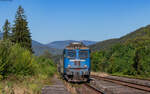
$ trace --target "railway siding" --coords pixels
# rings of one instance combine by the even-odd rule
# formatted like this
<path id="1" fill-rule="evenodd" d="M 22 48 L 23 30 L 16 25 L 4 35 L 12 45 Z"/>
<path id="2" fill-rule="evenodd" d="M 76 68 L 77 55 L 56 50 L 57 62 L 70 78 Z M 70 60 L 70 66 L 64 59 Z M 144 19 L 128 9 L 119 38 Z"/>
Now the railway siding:
<path id="1" fill-rule="evenodd" d="M 104 78 L 112 79 L 120 81 L 122 81 L 135 84 L 141 85 L 145 86 L 150 87 L 150 81 L 148 80 L 135 79 L 123 77 L 113 76 L 107 76 Z"/>
<path id="2" fill-rule="evenodd" d="M 97 79 L 95 79 L 95 83 L 97 83 L 92 85 L 96 87 L 101 91 L 105 93 L 103 94 L 150 94 L 149 92 L 147 92 L 143 91 L 128 87 L 120 85 L 106 81 L 101 80 Z"/>

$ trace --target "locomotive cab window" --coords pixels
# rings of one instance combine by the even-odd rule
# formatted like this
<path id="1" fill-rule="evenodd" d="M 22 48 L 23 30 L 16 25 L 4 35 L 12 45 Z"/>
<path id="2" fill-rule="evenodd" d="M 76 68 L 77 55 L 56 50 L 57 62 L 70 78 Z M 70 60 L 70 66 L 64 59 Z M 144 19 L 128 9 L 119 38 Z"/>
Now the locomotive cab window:
<path id="1" fill-rule="evenodd" d="M 88 58 L 88 51 L 86 50 L 80 50 L 79 53 L 79 57 L 82 59 Z"/>
<path id="2" fill-rule="evenodd" d="M 67 53 L 67 57 L 71 59 L 74 59 L 76 57 L 76 53 L 75 50 L 68 50 Z"/>

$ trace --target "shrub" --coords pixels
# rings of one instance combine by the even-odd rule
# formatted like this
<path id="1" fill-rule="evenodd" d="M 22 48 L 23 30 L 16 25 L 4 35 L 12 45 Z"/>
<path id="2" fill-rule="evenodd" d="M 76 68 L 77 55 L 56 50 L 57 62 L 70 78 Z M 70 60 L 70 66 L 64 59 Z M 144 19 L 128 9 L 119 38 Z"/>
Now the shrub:
<path id="1" fill-rule="evenodd" d="M 11 65 L 10 69 L 9 67 L 9 72 L 16 75 L 31 75 L 35 74 L 35 72 L 37 68 L 37 64 L 35 60 L 30 52 L 31 51 L 25 50 L 27 49 L 22 48 L 17 44 L 11 47 L 11 51 L 9 57 L 9 61 Z"/>
<path id="2" fill-rule="evenodd" d="M 51 59 L 43 57 L 40 57 L 36 58 L 38 65 L 38 73 L 42 74 L 43 75 L 51 76 L 54 75 L 55 71 L 56 73 L 56 68 L 54 64 Z"/>
<path id="3" fill-rule="evenodd" d="M 44 57 L 38 57 L 34 56 L 31 52 L 17 44 L 12 44 L 11 42 L 7 41 L 0 41 L 0 72 L 0 79 L 3 79 L 1 78 L 6 77 L 11 74 L 12 75 L 14 75 L 18 77 L 23 76 L 30 76 L 34 75 L 38 76 L 39 75 L 43 75 L 45 77 L 52 76 L 56 71 L 55 65 L 54 64 L 51 59 Z"/>
<path id="4" fill-rule="evenodd" d="M 12 45 L 12 43 L 8 41 L 3 42 L 5 41 L 0 41 L 0 75 L 3 76 L 8 73 L 8 68 L 10 67 L 10 63 L 8 58 L 10 53 L 10 49 Z"/>

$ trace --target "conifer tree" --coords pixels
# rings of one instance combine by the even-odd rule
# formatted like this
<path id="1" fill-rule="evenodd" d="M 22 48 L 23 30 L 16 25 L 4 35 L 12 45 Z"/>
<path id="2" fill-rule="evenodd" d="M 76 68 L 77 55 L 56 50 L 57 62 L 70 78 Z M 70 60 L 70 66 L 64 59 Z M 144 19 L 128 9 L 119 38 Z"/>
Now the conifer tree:
<path id="1" fill-rule="evenodd" d="M 7 18 L 3 27 L 3 32 L 4 30 L 3 36 L 3 40 L 5 40 L 9 38 L 9 32 L 11 29 L 10 23 L 9 22 Z"/>
<path id="2" fill-rule="evenodd" d="M 12 42 L 17 43 L 21 45 L 21 47 L 23 47 L 27 49 L 32 52 L 33 52 L 32 49 L 32 43 L 31 34 L 28 27 L 28 23 L 26 19 L 26 17 L 24 13 L 24 9 L 20 6 L 19 7 L 16 14 L 14 23 L 16 24 L 13 25 L 12 34 L 13 32 L 12 38 Z"/>

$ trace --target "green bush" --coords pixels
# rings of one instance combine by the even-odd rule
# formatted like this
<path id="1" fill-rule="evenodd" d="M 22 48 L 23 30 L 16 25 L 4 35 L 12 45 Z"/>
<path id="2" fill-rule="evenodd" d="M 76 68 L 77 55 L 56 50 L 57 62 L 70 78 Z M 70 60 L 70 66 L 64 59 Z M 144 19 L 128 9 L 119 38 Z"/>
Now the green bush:
<path id="1" fill-rule="evenodd" d="M 40 57 L 36 58 L 36 59 L 39 66 L 38 67 L 38 73 L 43 74 L 41 75 L 46 75 L 50 76 L 54 75 L 54 74 L 56 71 L 56 67 L 52 61 L 53 60 L 43 57 Z"/>
<path id="2" fill-rule="evenodd" d="M 17 44 L 11 47 L 11 51 L 9 55 L 9 59 L 8 57 L 10 64 L 11 62 L 11 67 L 9 68 L 9 72 L 16 75 L 31 75 L 35 74 L 36 69 L 38 68 L 37 64 L 35 60 L 30 52 L 31 51 L 25 50 L 27 49 L 22 48 Z"/>
<path id="3" fill-rule="evenodd" d="M 0 75 L 3 76 L 8 73 L 8 69 L 10 66 L 11 65 L 8 58 L 9 58 L 9 55 L 11 50 L 10 49 L 12 45 L 12 43 L 8 41 L 2 42 L 4 41 L 0 41 Z"/>
<path id="4" fill-rule="evenodd" d="M 38 57 L 34 56 L 31 52 L 17 44 L 12 44 L 11 42 L 7 41 L 0 41 L 0 50 L 1 48 L 0 53 L 0 79 L 3 79 L 1 78 L 6 77 L 10 75 L 15 75 L 19 77 L 20 76 L 31 76 L 33 75 L 38 76 L 38 75 L 51 76 L 56 72 L 56 69 L 54 64 L 51 59 L 49 59 L 45 57 Z"/>

